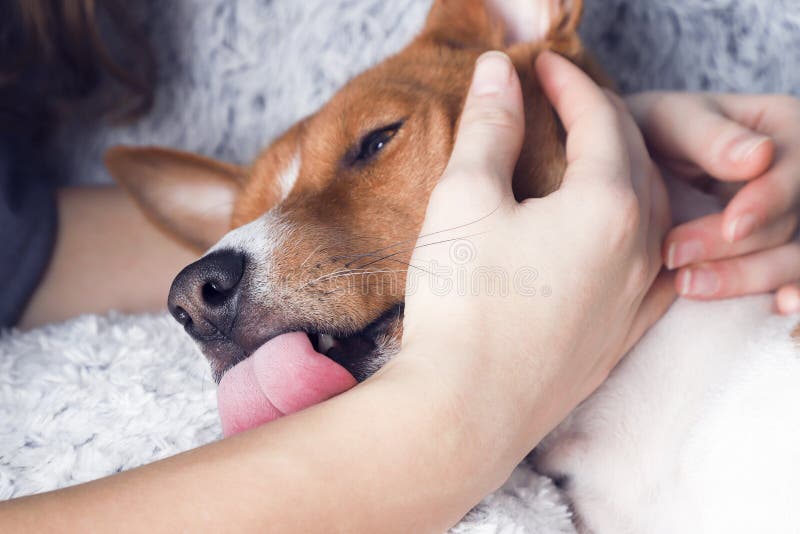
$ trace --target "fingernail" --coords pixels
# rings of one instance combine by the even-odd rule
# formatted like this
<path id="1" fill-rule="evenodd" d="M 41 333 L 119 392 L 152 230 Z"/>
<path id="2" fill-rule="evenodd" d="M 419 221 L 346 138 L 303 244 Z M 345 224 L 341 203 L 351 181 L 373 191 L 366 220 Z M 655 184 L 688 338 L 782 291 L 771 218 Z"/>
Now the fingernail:
<path id="1" fill-rule="evenodd" d="M 698 297 L 709 297 L 714 295 L 720 290 L 720 280 L 716 273 L 707 269 L 699 268 L 688 269 L 682 273 L 682 278 L 679 292 L 681 296 Z"/>
<path id="2" fill-rule="evenodd" d="M 763 144 L 767 142 L 770 138 L 765 136 L 755 136 L 748 134 L 741 140 L 732 147 L 730 154 L 731 159 L 736 163 L 742 163 L 748 160 L 752 154 L 756 152 Z"/>
<path id="3" fill-rule="evenodd" d="M 757 224 L 757 220 L 755 216 L 751 214 L 745 214 L 734 219 L 728 226 L 726 234 L 726 240 L 731 243 L 743 239 L 751 234 L 754 230 Z"/>
<path id="4" fill-rule="evenodd" d="M 703 256 L 705 252 L 705 248 L 701 241 L 696 240 L 693 240 L 681 243 L 673 243 L 669 246 L 666 265 L 670 270 L 688 265 L 699 261 Z"/>
<path id="5" fill-rule="evenodd" d="M 472 90 L 473 94 L 480 96 L 499 94 L 509 86 L 513 67 L 508 56 L 500 52 L 494 51 L 482 54 L 477 62 L 473 79 Z"/>

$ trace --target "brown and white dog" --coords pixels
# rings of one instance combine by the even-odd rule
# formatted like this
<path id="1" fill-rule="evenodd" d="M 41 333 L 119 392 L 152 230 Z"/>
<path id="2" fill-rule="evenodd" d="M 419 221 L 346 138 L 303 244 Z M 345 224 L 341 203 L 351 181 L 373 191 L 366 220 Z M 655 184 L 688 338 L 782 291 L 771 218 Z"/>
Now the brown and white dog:
<path id="1" fill-rule="evenodd" d="M 245 168 L 159 148 L 114 148 L 107 155 L 108 168 L 154 221 L 172 235 L 209 252 L 177 276 L 169 298 L 170 310 L 207 356 L 217 379 L 275 339 L 307 345 L 297 353 L 324 355 L 359 381 L 369 377 L 398 350 L 408 261 L 425 212 L 426 200 L 447 162 L 475 60 L 484 50 L 505 49 L 521 76 L 525 96 L 526 138 L 513 183 L 517 199 L 544 195 L 558 188 L 565 166 L 563 132 L 534 75 L 533 61 L 542 48 L 561 52 L 601 82 L 603 77 L 584 51 L 576 31 L 581 11 L 581 0 L 436 0 L 422 32 L 404 50 L 349 82 L 322 109 L 296 124 Z M 544 442 L 536 455 L 538 468 L 562 481 L 584 530 L 602 533 L 798 531 L 800 520 L 800 421 L 794 408 L 800 397 L 793 388 L 800 380 L 800 352 L 791 340 L 792 319 L 771 317 L 769 296 L 712 303 L 678 302 L 626 358 L 607 383 Z M 673 201 L 686 218 L 717 207 L 701 194 L 675 187 Z M 337 387 L 326 391 L 311 373 L 287 387 L 318 389 L 311 401 L 318 402 L 350 383 L 339 373 Z M 277 406 L 277 415 L 292 411 Z M 328 368 L 318 376 L 339 372 Z"/>

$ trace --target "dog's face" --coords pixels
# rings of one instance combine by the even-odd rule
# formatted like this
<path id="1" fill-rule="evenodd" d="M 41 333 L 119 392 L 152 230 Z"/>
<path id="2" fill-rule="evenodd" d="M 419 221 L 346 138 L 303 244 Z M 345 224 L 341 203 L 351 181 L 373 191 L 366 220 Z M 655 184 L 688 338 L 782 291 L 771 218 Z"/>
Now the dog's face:
<path id="1" fill-rule="evenodd" d="M 399 331 L 406 272 L 413 244 L 423 217 L 427 196 L 442 172 L 452 146 L 453 132 L 476 52 L 450 53 L 444 59 L 434 47 L 421 47 L 413 57 L 406 54 L 395 57 L 351 81 L 325 107 L 290 130 L 256 160 L 236 202 L 233 214 L 234 230 L 215 245 L 214 250 L 233 250 L 245 253 L 249 267 L 244 275 L 244 291 L 239 301 L 240 317 L 231 334 L 247 353 L 276 334 L 298 329 L 309 333 L 313 343 L 359 378 L 367 377 L 394 350 Z M 441 71 L 441 61 L 449 63 L 452 73 L 445 77 Z M 327 334 L 333 337 L 320 339 L 318 334 Z"/>
<path id="2" fill-rule="evenodd" d="M 451 152 L 458 120 L 477 56 L 488 49 L 507 49 L 521 76 L 525 93 L 527 128 L 525 148 L 514 178 L 514 193 L 520 198 L 542 195 L 557 187 L 565 165 L 561 130 L 533 75 L 533 60 L 542 47 L 554 48 L 588 67 L 575 32 L 579 3 L 536 0 L 440 0 L 435 2 L 424 31 L 408 48 L 349 82 L 318 112 L 295 125 L 245 169 L 156 149 L 116 149 L 109 154 L 108 165 L 156 221 L 184 239 L 204 247 L 226 222 L 235 228 L 216 243 L 205 257 L 179 274 L 170 297 L 171 310 L 208 356 L 216 378 L 274 336 L 288 332 L 305 331 L 318 351 L 337 361 L 360 381 L 379 368 L 399 347 L 405 282 L 412 250 L 424 216 L 427 198 L 443 171 Z M 528 20 L 515 10 L 517 5 L 528 6 L 529 16 L 547 17 L 542 31 L 514 27 L 503 20 Z M 200 182 L 205 191 L 192 206 L 175 201 L 176 191 L 185 191 L 189 181 Z M 223 204 L 232 199 L 233 211 L 216 215 L 208 209 Z"/>

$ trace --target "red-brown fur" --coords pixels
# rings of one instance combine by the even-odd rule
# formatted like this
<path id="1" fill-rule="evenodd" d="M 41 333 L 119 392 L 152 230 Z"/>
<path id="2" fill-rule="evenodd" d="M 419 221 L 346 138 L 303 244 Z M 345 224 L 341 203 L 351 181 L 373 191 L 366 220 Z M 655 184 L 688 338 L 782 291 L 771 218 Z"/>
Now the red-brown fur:
<path id="1" fill-rule="evenodd" d="M 427 199 L 447 163 L 453 145 L 457 124 L 477 57 L 489 49 L 504 49 L 512 59 L 523 83 L 526 119 L 526 139 L 513 181 L 515 195 L 520 199 L 544 195 L 558 187 L 565 167 L 563 133 L 555 113 L 543 95 L 535 75 L 534 62 L 539 50 L 550 49 L 565 55 L 599 79 L 603 77 L 585 53 L 576 31 L 582 2 L 572 1 L 572 8 L 558 13 L 545 40 L 508 45 L 504 25 L 482 0 L 436 0 L 421 34 L 404 50 L 350 81 L 320 110 L 297 124 L 260 154 L 245 172 L 232 215 L 232 227 L 240 226 L 271 210 L 292 229 L 284 245 L 270 254 L 271 282 L 282 289 L 248 310 L 255 328 L 309 328 L 343 336 L 360 330 L 388 310 L 396 309 L 402 302 L 407 263 L 424 216 Z M 366 132 L 403 120 L 402 127 L 371 164 L 350 166 L 348 158 Z M 284 200 L 277 179 L 299 151 L 302 162 L 296 184 Z M 353 269 L 365 270 L 345 276 L 325 278 L 332 273 L 345 273 Z M 251 337 L 261 339 L 269 333 L 260 330 Z M 123 168 L 115 173 L 124 178 Z M 399 332 L 399 321 L 392 330 Z"/>
<path id="2" fill-rule="evenodd" d="M 482 1 L 440 0 L 433 8 L 423 33 L 403 51 L 349 82 L 323 109 L 301 122 L 262 153 L 254 163 L 234 209 L 233 226 L 240 226 L 274 207 L 277 199 L 275 179 L 299 149 L 303 158 L 297 185 L 279 206 L 282 217 L 302 227 L 303 235 L 272 258 L 276 270 L 300 285 L 325 273 L 371 262 L 371 255 L 351 266 L 351 259 L 388 247 L 387 254 L 396 253 L 392 258 L 369 265 L 374 271 L 404 269 L 424 215 L 426 199 L 443 170 L 452 147 L 456 126 L 476 58 L 486 50 L 504 47 L 503 28 L 488 13 Z M 564 171 L 564 151 L 560 126 L 535 77 L 533 65 L 537 52 L 546 47 L 564 53 L 594 72 L 574 31 L 575 15 L 570 15 L 548 43 L 518 44 L 507 50 L 515 63 L 525 89 L 527 133 L 525 146 L 513 181 L 518 199 L 544 195 L 557 187 Z M 342 294 L 330 293 L 353 281 L 338 279 L 304 288 L 302 307 L 318 307 L 345 312 L 349 322 L 332 317 L 330 321 L 345 330 L 362 326 L 402 299 L 403 272 L 386 279 L 385 291 L 347 292 L 348 305 L 342 306 Z M 409 119 L 372 166 L 352 169 L 342 165 L 342 157 L 365 132 L 404 118 Z"/>

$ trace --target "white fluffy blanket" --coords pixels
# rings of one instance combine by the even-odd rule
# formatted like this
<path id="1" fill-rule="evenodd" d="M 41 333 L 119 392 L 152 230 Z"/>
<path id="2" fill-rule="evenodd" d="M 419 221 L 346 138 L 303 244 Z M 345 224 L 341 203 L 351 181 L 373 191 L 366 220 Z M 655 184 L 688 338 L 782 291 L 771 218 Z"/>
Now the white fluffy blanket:
<path id="1" fill-rule="evenodd" d="M 259 148 L 297 119 L 318 107 L 349 77 L 403 46 L 419 28 L 431 0 L 183 0 L 172 2 L 144 1 L 135 4 L 141 27 L 154 43 L 161 72 L 155 110 L 136 124 L 115 127 L 89 122 L 82 113 L 59 133 L 54 147 L 67 181 L 107 182 L 99 159 L 104 148 L 115 143 L 163 144 L 237 162 L 250 160 Z M 183 332 L 167 316 L 112 316 L 87 317 L 25 334 L 5 333 L 0 340 L 0 499 L 61 487 L 119 471 L 217 439 L 219 435 L 213 387 L 206 365 Z M 800 3 L 788 0 L 588 0 L 584 34 L 590 46 L 626 90 L 657 88 L 796 92 L 800 84 Z M 458 532 L 535 532 L 543 534 L 573 532 L 568 512 L 551 484 L 522 466 L 502 490 L 490 496 L 454 530 Z"/>
<path id="2" fill-rule="evenodd" d="M 188 337 L 168 314 L 132 316 L 110 315 L 106 317 L 88 316 L 31 332 L 7 334 L 0 345 L 0 500 L 87 481 L 159 459 L 222 438 L 216 410 L 215 387 L 205 362 Z M 489 497 L 453 531 L 457 533 L 530 531 L 545 534 L 574 532 L 568 510 L 550 481 L 522 465 L 502 490 Z"/>

